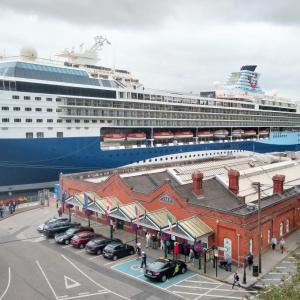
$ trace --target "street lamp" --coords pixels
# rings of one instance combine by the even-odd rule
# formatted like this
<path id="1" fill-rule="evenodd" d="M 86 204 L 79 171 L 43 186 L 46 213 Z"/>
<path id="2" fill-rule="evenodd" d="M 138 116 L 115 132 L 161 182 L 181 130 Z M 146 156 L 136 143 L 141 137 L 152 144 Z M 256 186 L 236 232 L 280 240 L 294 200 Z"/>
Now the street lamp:
<path id="1" fill-rule="evenodd" d="M 246 284 L 247 283 L 246 278 L 246 255 L 244 258 L 244 269 L 243 280 L 243 284 Z"/>
<path id="2" fill-rule="evenodd" d="M 257 187 L 258 195 L 258 234 L 257 238 L 258 248 L 258 260 L 259 258 L 258 266 L 258 270 L 260 274 L 262 270 L 261 252 L 261 215 L 261 183 L 259 182 L 253 182 L 252 185 Z"/>
<path id="3" fill-rule="evenodd" d="M 240 233 L 237 233 L 237 240 L 238 246 L 237 244 L 238 258 L 238 269 L 240 266 L 239 262 L 240 250 Z"/>

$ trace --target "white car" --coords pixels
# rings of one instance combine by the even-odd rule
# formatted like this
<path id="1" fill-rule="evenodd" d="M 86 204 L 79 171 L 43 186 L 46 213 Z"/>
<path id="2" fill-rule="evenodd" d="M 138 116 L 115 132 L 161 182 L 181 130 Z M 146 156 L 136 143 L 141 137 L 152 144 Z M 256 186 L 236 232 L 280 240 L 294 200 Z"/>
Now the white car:
<path id="1" fill-rule="evenodd" d="M 48 220 L 44 223 L 39 225 L 37 229 L 38 232 L 43 233 L 47 225 L 53 223 L 53 222 L 62 221 L 66 221 L 69 219 L 64 217 L 59 217 L 59 218 L 54 216 L 54 217 Z"/>

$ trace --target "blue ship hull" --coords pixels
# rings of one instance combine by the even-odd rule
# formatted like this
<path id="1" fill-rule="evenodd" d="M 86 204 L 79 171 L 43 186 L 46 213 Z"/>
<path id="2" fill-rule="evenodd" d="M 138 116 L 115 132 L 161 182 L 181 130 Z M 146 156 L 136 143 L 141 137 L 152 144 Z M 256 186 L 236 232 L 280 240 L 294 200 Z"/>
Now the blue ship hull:
<path id="1" fill-rule="evenodd" d="M 227 150 L 225 151 L 236 150 L 253 151 L 258 153 L 262 153 L 282 151 L 300 151 L 300 132 L 282 132 L 280 133 L 272 133 L 270 139 L 251 141 L 241 141 L 223 142 L 170 146 L 127 149 L 105 150 L 100 150 L 100 142 L 98 137 L 63 138 L 25 139 L 0 139 L 0 147 L 1 151 L 0 164 L 0 187 L 9 186 L 57 181 L 59 177 L 59 173 L 70 173 L 111 168 L 115 168 L 152 158 L 174 154 L 181 153 L 200 151 Z"/>

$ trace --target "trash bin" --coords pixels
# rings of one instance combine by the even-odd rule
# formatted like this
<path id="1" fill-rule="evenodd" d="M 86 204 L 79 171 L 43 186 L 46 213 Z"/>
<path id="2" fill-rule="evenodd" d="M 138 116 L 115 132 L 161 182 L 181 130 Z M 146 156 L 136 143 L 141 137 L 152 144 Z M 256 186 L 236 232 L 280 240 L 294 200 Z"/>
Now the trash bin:
<path id="1" fill-rule="evenodd" d="M 253 265 L 252 269 L 253 267 L 253 274 L 252 274 L 254 277 L 258 277 L 259 276 L 258 265 Z"/>

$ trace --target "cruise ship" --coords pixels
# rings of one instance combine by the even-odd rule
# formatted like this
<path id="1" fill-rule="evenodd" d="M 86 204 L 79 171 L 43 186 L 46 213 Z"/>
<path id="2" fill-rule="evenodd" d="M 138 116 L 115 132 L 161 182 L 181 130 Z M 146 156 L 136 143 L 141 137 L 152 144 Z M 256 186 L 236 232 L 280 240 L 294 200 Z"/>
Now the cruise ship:
<path id="1" fill-rule="evenodd" d="M 300 143 L 300 116 L 298 106 L 289 99 L 265 93 L 259 85 L 259 75 L 254 64 L 242 66 L 239 71 L 231 73 L 224 84 L 216 86 L 211 90 L 195 94 L 155 90 L 146 88 L 127 71 L 98 66 L 98 52 L 108 40 L 99 35 L 91 48 L 78 50 L 65 50 L 58 54 L 59 61 L 39 59 L 35 50 L 31 48 L 23 48 L 19 57 L 1 57 L 0 62 L 0 192 L 23 190 L 51 186 L 58 181 L 59 174 L 132 166 L 155 165 L 239 154 L 243 152 L 256 152 L 261 153 L 283 151 L 298 151 Z"/>

